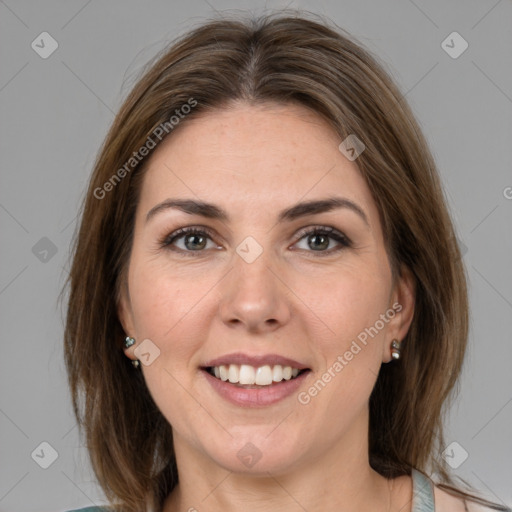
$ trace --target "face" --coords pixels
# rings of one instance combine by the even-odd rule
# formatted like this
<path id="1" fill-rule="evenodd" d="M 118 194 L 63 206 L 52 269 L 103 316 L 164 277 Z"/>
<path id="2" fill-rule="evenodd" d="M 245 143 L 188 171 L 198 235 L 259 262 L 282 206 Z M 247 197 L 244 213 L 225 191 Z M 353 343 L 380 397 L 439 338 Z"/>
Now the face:
<path id="1" fill-rule="evenodd" d="M 278 474 L 342 452 L 345 458 L 366 445 L 368 432 L 368 401 L 381 365 L 391 360 L 390 341 L 404 338 L 413 314 L 413 289 L 407 273 L 393 283 L 377 207 L 357 166 L 338 150 L 341 140 L 321 118 L 301 107 L 278 105 L 254 106 L 240 104 L 187 121 L 153 153 L 142 185 L 124 294 L 118 312 L 126 333 L 138 341 L 125 355 L 140 359 L 144 377 L 154 401 L 173 428 L 177 458 L 188 456 L 231 471 Z"/>

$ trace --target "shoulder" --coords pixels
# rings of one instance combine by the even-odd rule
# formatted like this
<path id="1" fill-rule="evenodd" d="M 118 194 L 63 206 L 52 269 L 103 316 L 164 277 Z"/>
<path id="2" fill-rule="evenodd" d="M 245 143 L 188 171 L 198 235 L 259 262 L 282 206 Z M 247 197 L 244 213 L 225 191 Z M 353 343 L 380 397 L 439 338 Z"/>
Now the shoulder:
<path id="1" fill-rule="evenodd" d="M 435 512 L 493 512 L 494 509 L 484 506 L 467 499 L 465 501 L 462 497 L 455 496 L 438 487 L 434 487 Z"/>

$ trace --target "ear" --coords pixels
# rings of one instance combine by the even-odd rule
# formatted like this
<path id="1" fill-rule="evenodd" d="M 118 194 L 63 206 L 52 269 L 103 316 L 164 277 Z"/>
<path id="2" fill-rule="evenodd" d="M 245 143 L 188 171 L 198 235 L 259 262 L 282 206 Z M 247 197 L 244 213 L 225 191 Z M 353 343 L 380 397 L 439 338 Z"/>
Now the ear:
<path id="1" fill-rule="evenodd" d="M 121 289 L 117 299 L 117 312 L 119 320 L 127 337 L 128 336 L 136 338 L 133 315 L 127 282 L 125 279 L 121 285 Z M 124 349 L 125 355 L 131 359 L 135 360 L 134 350 L 138 344 L 135 344 L 130 347 Z"/>
<path id="2" fill-rule="evenodd" d="M 416 282 L 413 274 L 407 266 L 402 265 L 394 287 L 391 294 L 390 309 L 395 311 L 394 317 L 389 321 L 383 353 L 383 362 L 388 362 L 392 360 L 391 351 L 391 342 L 395 339 L 401 342 L 406 336 L 408 332 L 413 319 L 415 307 L 415 302 Z"/>

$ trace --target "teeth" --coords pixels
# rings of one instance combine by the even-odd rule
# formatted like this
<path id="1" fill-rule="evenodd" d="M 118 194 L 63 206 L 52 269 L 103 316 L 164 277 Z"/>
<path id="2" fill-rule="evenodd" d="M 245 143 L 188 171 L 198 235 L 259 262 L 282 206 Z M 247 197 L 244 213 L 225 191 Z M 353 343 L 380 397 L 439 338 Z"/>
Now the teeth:
<path id="1" fill-rule="evenodd" d="M 280 365 L 275 365 L 273 368 L 273 381 L 276 382 L 280 382 L 283 378 L 283 367 Z"/>
<path id="2" fill-rule="evenodd" d="M 270 366 L 266 365 L 267 366 L 260 367 L 257 369 L 255 379 L 255 384 L 260 385 L 268 385 L 272 384 L 273 381 L 272 370 Z"/>
<path id="3" fill-rule="evenodd" d="M 266 365 L 256 368 L 252 366 L 243 364 L 242 365 L 230 364 L 213 367 L 213 372 L 216 378 L 235 384 L 246 385 L 256 385 L 265 386 L 270 385 L 274 382 L 280 382 L 283 380 L 289 380 L 298 376 L 300 370 L 289 366 L 276 365 L 272 366 Z"/>
<path id="4" fill-rule="evenodd" d="M 226 366 L 223 365 L 219 367 L 219 369 L 220 379 L 223 381 L 227 381 L 228 379 L 228 370 Z"/>
<path id="5" fill-rule="evenodd" d="M 237 382 L 243 385 L 250 385 L 255 384 L 255 374 L 256 374 L 255 370 L 252 366 L 246 365 L 240 365 L 239 377 L 237 380 Z M 230 368 L 234 367 L 238 367 L 238 365 L 230 364 Z"/>
<path id="6" fill-rule="evenodd" d="M 231 365 L 229 366 L 228 373 L 228 378 L 229 382 L 234 383 L 235 383 L 239 382 L 240 370 L 240 368 L 236 365 Z"/>

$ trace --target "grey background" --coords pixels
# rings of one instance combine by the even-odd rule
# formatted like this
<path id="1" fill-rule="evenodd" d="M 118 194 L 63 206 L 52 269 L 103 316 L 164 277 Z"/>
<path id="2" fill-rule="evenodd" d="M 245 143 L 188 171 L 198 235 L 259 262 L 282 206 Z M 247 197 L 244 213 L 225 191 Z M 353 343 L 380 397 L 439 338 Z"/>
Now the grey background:
<path id="1" fill-rule="evenodd" d="M 215 10 L 249 9 L 256 13 L 287 6 L 304 8 L 328 16 L 370 48 L 384 61 L 406 95 L 423 128 L 437 160 L 463 249 L 471 287 L 472 321 L 469 351 L 458 399 L 447 423 L 447 444 L 457 441 L 470 456 L 454 471 L 495 500 L 512 506 L 512 264 L 512 172 L 512 6 L 509 0 L 409 1 L 353 0 L 313 2 L 155 1 L 0 1 L 0 153 L 1 160 L 0 223 L 1 228 L 0 311 L 2 326 L 0 369 L 0 512 L 56 511 L 102 503 L 102 494 L 95 482 L 71 412 L 62 356 L 63 313 L 56 302 L 68 265 L 68 250 L 75 226 L 77 210 L 100 143 L 141 66 L 171 39 L 213 15 Z M 41 32 L 48 31 L 60 46 L 51 56 L 44 60 L 30 46 Z M 455 30 L 470 44 L 456 60 L 450 57 L 440 45 Z M 30 455 L 45 440 L 58 452 L 58 457 L 47 470 L 35 463 L 51 456 L 47 448 Z M 460 460 L 464 452 L 456 445 L 451 460 Z"/>

